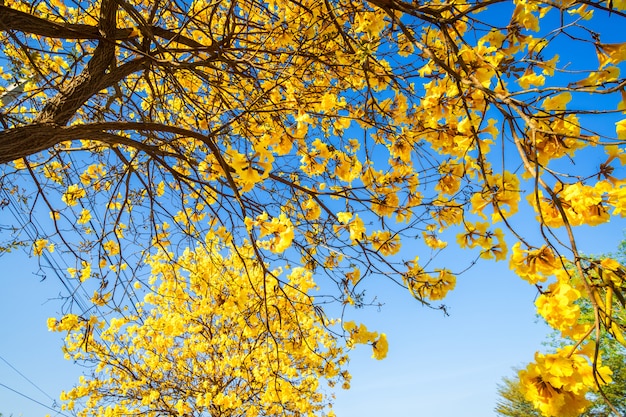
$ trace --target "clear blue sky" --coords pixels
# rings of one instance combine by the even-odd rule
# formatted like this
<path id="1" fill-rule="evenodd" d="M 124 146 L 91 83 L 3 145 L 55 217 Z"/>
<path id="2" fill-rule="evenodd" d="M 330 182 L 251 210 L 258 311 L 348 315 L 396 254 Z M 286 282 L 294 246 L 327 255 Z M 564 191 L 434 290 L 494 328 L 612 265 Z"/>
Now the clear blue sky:
<path id="1" fill-rule="evenodd" d="M 536 290 L 509 272 L 507 263 L 482 263 L 459 278 L 455 291 L 445 301 L 451 315 L 444 318 L 441 312 L 423 308 L 404 291 L 393 287 L 389 281 L 372 282 L 367 294 L 377 294 L 379 300 L 386 303 L 379 313 L 376 309 L 358 310 L 349 318 L 365 322 L 371 329 L 387 333 L 390 344 L 389 356 L 383 361 L 374 360 L 368 347 L 361 346 L 354 351 L 349 367 L 353 377 L 351 390 L 337 392 L 335 411 L 339 417 L 377 417 L 384 415 L 399 417 L 436 415 L 440 417 L 475 416 L 492 416 L 496 395 L 496 385 L 503 376 L 512 374 L 511 367 L 521 366 L 532 360 L 534 351 L 540 348 L 547 328 L 536 321 L 533 302 Z M 52 299 L 62 290 L 54 277 L 50 275 L 43 283 L 36 274 L 36 259 L 15 252 L 0 258 L 3 272 L 0 276 L 0 341 L 0 356 L 53 398 L 58 398 L 59 391 L 71 387 L 82 368 L 62 359 L 60 335 L 47 332 L 46 319 L 60 311 L 60 302 Z M 616 218 L 612 223 L 591 229 L 578 237 L 585 253 L 600 253 L 614 250 L 621 239 L 626 221 Z M 0 385 L 0 411 L 7 417 L 36 417 L 56 414 Z M 5 385 L 49 406 L 54 402 L 0 359 L 0 383 Z"/>

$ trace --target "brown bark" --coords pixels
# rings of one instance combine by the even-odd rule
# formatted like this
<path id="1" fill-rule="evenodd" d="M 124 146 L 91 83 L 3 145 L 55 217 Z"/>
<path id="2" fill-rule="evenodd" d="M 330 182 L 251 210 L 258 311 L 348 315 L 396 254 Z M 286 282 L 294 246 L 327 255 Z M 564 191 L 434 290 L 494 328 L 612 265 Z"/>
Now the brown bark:
<path id="1" fill-rule="evenodd" d="M 11 30 L 50 38 L 79 40 L 84 39 L 98 40 L 103 38 L 103 37 L 98 27 L 84 24 L 74 24 L 53 22 L 30 14 L 13 9 L 9 7 L 0 5 L 0 31 L 6 31 Z M 148 26 L 148 28 L 155 36 L 172 41 L 194 48 L 205 48 L 206 46 L 201 44 L 194 40 L 163 28 L 155 26 Z M 110 41 L 130 39 L 138 35 L 131 36 L 133 31 L 132 28 L 116 28 L 107 37 Z"/>
<path id="2" fill-rule="evenodd" d="M 103 0 L 100 13 L 99 29 L 105 39 L 100 39 L 91 59 L 81 73 L 75 77 L 66 85 L 61 87 L 57 95 L 49 100 L 36 118 L 34 123 L 53 123 L 59 125 L 66 125 L 78 109 L 93 95 L 99 90 L 100 82 L 105 75 L 108 68 L 114 64 L 115 56 L 115 44 L 107 39 L 112 36 L 115 30 L 117 6 L 114 0 Z"/>
<path id="3" fill-rule="evenodd" d="M 59 137 L 63 130 L 60 126 L 50 123 L 44 123 L 42 124 L 35 124 L 23 126 L 11 129 L 7 129 L 0 132 L 0 164 L 5 164 L 23 157 L 37 153 L 49 148 L 55 144 L 60 142 Z"/>
<path id="4" fill-rule="evenodd" d="M 89 25 L 81 24 L 57 23 L 23 12 L 16 10 L 6 6 L 0 6 L 0 30 L 3 31 L 11 30 L 50 38 L 65 39 L 101 39 L 102 35 L 99 31 L 98 27 Z M 133 30 L 129 28 L 117 29 L 111 34 L 110 39 L 127 39 Z"/>
<path id="5" fill-rule="evenodd" d="M 149 150 L 154 153 L 154 147 L 111 133 L 117 131 L 159 132 L 195 138 L 204 142 L 213 150 L 217 150 L 210 137 L 187 129 L 155 123 L 131 122 L 102 122 L 96 123 L 68 126 L 63 126 L 53 123 L 34 123 L 29 125 L 17 127 L 0 131 L 0 165 L 49 149 L 65 141 L 79 140 L 83 139 L 88 140 L 100 141 L 111 145 L 120 144 L 131 146 L 141 150 Z"/>

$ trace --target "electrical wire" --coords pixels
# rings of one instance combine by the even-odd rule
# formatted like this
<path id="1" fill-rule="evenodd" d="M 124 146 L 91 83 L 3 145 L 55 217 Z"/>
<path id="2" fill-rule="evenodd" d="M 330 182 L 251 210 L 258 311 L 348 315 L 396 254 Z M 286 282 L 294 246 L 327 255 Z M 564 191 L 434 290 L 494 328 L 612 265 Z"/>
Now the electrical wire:
<path id="1" fill-rule="evenodd" d="M 11 364 L 4 358 L 0 355 L 0 360 L 1 360 L 6 363 L 6 364 L 23 378 L 27 381 L 52 401 L 56 400 L 52 397 L 32 381 L 27 377 Z"/>
<path id="2" fill-rule="evenodd" d="M 56 413 L 59 415 L 66 417 L 72 417 L 39 401 L 32 398 L 27 395 L 20 392 L 0 382 L 0 386 L 5 388 L 31 401 L 43 407 Z"/>
<path id="3" fill-rule="evenodd" d="M 38 228 L 43 229 L 37 220 L 37 219 L 26 220 L 24 213 L 18 209 L 19 206 L 13 195 L 3 188 L 2 191 L 4 200 L 8 201 L 10 203 L 4 208 L 9 210 L 20 227 L 30 240 L 34 241 L 36 238 Z M 79 298 L 76 291 L 77 289 L 62 276 L 59 271 L 62 269 L 58 262 L 50 257 L 44 252 L 41 258 L 45 261 L 61 283 L 68 292 L 69 295 L 83 313 L 87 311 L 87 307 L 84 301 Z M 38 223 L 36 225 L 32 223 Z"/>

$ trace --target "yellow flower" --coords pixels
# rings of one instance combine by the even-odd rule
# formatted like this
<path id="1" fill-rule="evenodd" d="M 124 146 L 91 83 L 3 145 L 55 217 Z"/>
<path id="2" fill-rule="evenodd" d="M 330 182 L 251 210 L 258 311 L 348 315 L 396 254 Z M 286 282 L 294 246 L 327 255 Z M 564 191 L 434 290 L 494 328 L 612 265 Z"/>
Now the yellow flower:
<path id="1" fill-rule="evenodd" d="M 457 242 L 461 248 L 473 248 L 480 244 L 480 240 L 486 235 L 489 224 L 490 223 L 480 222 L 473 223 L 467 222 L 465 225 L 466 232 L 457 235 Z"/>
<path id="2" fill-rule="evenodd" d="M 114 241 L 110 240 L 103 244 L 103 247 L 111 257 L 112 256 L 119 254 L 120 250 L 118 243 Z"/>
<path id="3" fill-rule="evenodd" d="M 388 350 L 388 343 L 387 338 L 385 333 L 382 333 L 378 339 L 374 341 L 372 346 L 373 348 L 373 353 L 372 358 L 379 360 L 383 359 L 387 356 Z"/>
<path id="4" fill-rule="evenodd" d="M 307 200 L 301 203 L 302 210 L 304 211 L 304 218 L 310 221 L 317 220 L 321 213 L 321 209 L 318 203 L 312 198 L 308 198 Z"/>
<path id="5" fill-rule="evenodd" d="M 580 315 L 580 307 L 573 302 L 580 298 L 581 293 L 570 285 L 567 279 L 562 278 L 548 287 L 548 291 L 541 294 L 536 301 L 537 312 L 543 317 L 550 326 L 558 330 L 565 331 L 576 326 Z M 568 278 L 566 274 L 564 278 Z"/>
<path id="6" fill-rule="evenodd" d="M 422 232 L 425 244 L 429 247 L 436 250 L 445 248 L 447 246 L 447 242 L 443 241 L 437 237 L 434 231 L 436 226 L 433 224 L 427 226 L 427 231 Z"/>
<path id="7" fill-rule="evenodd" d="M 516 274 L 530 283 L 535 284 L 541 281 L 545 281 L 547 276 L 551 275 L 562 268 L 561 259 L 555 256 L 551 248 L 544 245 L 540 248 L 533 250 L 521 250 L 521 242 L 517 242 L 512 249 L 512 254 L 510 260 L 510 267 Z"/>
<path id="8" fill-rule="evenodd" d="M 348 229 L 350 234 L 350 238 L 353 245 L 356 244 L 357 241 L 362 240 L 365 235 L 366 230 L 363 221 L 357 214 L 348 225 Z"/>
<path id="9" fill-rule="evenodd" d="M 361 163 L 356 156 L 352 155 L 352 156 L 342 153 L 338 153 L 335 157 L 336 160 L 335 175 L 343 181 L 349 183 L 350 183 L 356 179 L 361 175 L 362 167 Z"/>
<path id="10" fill-rule="evenodd" d="M 624 119 L 620 121 L 615 123 L 616 127 L 616 132 L 619 139 L 626 139 L 626 119 Z"/>
<path id="11" fill-rule="evenodd" d="M 338 213 L 337 214 L 337 218 L 341 224 L 347 224 L 350 220 L 352 217 L 352 213 L 348 212 L 340 212 Z"/>
<path id="12" fill-rule="evenodd" d="M 70 330 L 74 330 L 80 323 L 79 317 L 74 314 L 67 314 L 58 322 L 56 322 L 56 326 L 54 329 L 57 331 Z M 47 323 L 50 324 L 50 319 Z"/>
<path id="13" fill-rule="evenodd" d="M 56 329 L 57 323 L 57 322 L 56 318 L 55 318 L 51 317 L 53 318 L 48 318 L 47 323 L 48 330 L 52 331 Z"/>
<path id="14" fill-rule="evenodd" d="M 62 201 L 66 203 L 68 206 L 72 206 L 76 205 L 78 200 L 86 195 L 85 189 L 80 188 L 77 184 L 73 184 L 68 187 L 66 191 L 62 197 Z"/>
<path id="15" fill-rule="evenodd" d="M 399 205 L 399 199 L 398 195 L 394 192 L 387 192 L 383 194 L 373 197 L 372 200 L 371 207 L 373 212 L 382 217 L 390 216 L 398 209 Z"/>
<path id="16" fill-rule="evenodd" d="M 294 237 L 294 228 L 290 219 L 283 213 L 277 218 L 275 216 L 270 222 L 264 221 L 260 223 L 260 237 L 271 236 L 272 238 L 263 242 L 262 241 L 263 247 L 277 253 L 282 253 L 290 246 Z M 267 213 L 264 214 L 266 215 L 257 217 L 257 221 L 267 218 Z"/>
<path id="17" fill-rule="evenodd" d="M 594 386 L 594 371 L 588 359 L 583 354 L 583 350 L 572 353 L 573 347 L 567 346 L 560 349 L 555 353 L 544 355 L 539 353 L 535 354 L 535 362 L 528 365 L 525 370 L 520 371 L 520 388 L 525 397 L 529 401 L 547 417 L 577 417 L 585 410 L 590 403 L 586 396 L 588 392 L 588 387 Z M 601 366 L 596 370 L 600 373 L 598 380 L 601 384 L 610 383 L 610 370 L 605 366 Z"/>
<path id="18" fill-rule="evenodd" d="M 36 256 L 41 256 L 43 253 L 43 251 L 48 243 L 49 242 L 45 239 L 37 239 L 33 244 L 33 254 Z"/>
<path id="19" fill-rule="evenodd" d="M 103 294 L 97 291 L 94 291 L 91 301 L 94 305 L 101 306 L 105 306 L 108 301 L 111 297 L 112 294 L 110 292 L 108 293 Z"/>
<path id="20" fill-rule="evenodd" d="M 377 231 L 373 233 L 369 238 L 370 242 L 371 241 L 373 249 L 378 251 L 385 256 L 396 254 L 400 249 L 401 245 L 399 236 L 394 233 L 393 237 L 389 231 L 385 230 L 386 231 Z"/>
<path id="21" fill-rule="evenodd" d="M 361 277 L 361 274 L 359 269 L 355 267 L 352 272 L 347 272 L 345 275 L 347 280 L 353 284 L 354 285 L 356 285 L 359 281 Z"/>
<path id="22" fill-rule="evenodd" d="M 420 299 L 440 300 L 444 298 L 448 292 L 454 289 L 456 284 L 456 277 L 449 271 L 445 269 L 435 270 L 438 274 L 436 278 L 429 274 L 425 273 L 417 263 L 417 258 L 411 263 L 413 264 L 405 276 L 405 281 L 410 291 L 416 298 Z"/>
<path id="23" fill-rule="evenodd" d="M 81 261 L 82 266 L 82 270 L 81 268 L 79 279 L 81 283 L 88 279 L 91 275 L 91 264 L 85 261 Z"/>
<path id="24" fill-rule="evenodd" d="M 23 158 L 15 160 L 12 162 L 17 170 L 21 170 L 26 168 L 26 160 Z"/>
<path id="25" fill-rule="evenodd" d="M 571 93 L 566 92 L 550 97 L 548 97 L 544 100 L 542 105 L 545 110 L 550 111 L 561 111 L 565 110 L 567 104 L 571 101 L 572 97 Z"/>
<path id="26" fill-rule="evenodd" d="M 626 43 L 622 43 L 618 44 L 599 44 L 599 48 L 597 48 L 597 53 L 600 63 L 600 68 L 602 68 L 609 64 L 618 64 L 626 60 Z"/>
<path id="27" fill-rule="evenodd" d="M 538 75 L 530 70 L 516 81 L 523 89 L 528 89 L 531 85 L 536 86 L 541 86 L 545 83 L 545 79 L 544 75 Z"/>
<path id="28" fill-rule="evenodd" d="M 77 219 L 77 223 L 80 224 L 84 224 L 90 221 L 91 217 L 91 214 L 89 210 L 87 209 L 82 209 L 79 218 Z"/>

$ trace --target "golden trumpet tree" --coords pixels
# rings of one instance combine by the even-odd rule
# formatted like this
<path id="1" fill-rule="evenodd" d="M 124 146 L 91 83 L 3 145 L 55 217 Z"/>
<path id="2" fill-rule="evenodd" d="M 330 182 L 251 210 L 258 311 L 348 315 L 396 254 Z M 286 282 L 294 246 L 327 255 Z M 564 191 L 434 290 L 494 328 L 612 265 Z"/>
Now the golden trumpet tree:
<path id="1" fill-rule="evenodd" d="M 310 273 L 329 295 L 343 304 L 363 304 L 362 283 L 371 275 L 386 275 L 425 303 L 444 298 L 465 266 L 437 264 L 434 254 L 456 246 L 476 251 L 477 258 L 510 261 L 511 269 L 541 292 L 537 307 L 548 323 L 577 343 L 550 356 L 539 355 L 522 379 L 527 397 L 547 415 L 574 415 L 585 406 L 585 393 L 610 381 L 609 371 L 596 361 L 605 336 L 624 344 L 622 315 L 626 269 L 617 260 L 589 261 L 578 251 L 575 231 L 623 217 L 626 198 L 623 176 L 626 97 L 623 69 L 626 47 L 623 32 L 625 1 L 515 0 L 413 2 L 398 0 L 165 1 L 111 0 L 84 2 L 4 0 L 0 8 L 3 77 L 13 82 L 2 94 L 0 154 L 4 203 L 25 214 L 14 230 L 31 233 L 10 238 L 26 240 L 40 257 L 54 250 L 75 260 L 67 277 L 97 288 L 92 301 L 115 312 L 138 301 L 132 282 L 146 282 L 145 261 L 162 252 L 174 266 L 186 247 L 202 247 L 211 233 L 263 266 L 263 289 L 275 281 L 270 271 L 285 265 Z M 574 300 L 588 298 L 595 312 L 593 324 L 581 323 Z M 353 340 L 374 343 L 357 325 L 343 324 Z M 260 315 L 269 331 L 272 316 L 268 307 Z M 572 261 L 580 278 L 572 279 L 566 260 Z M 240 279 L 255 282 L 255 274 L 245 270 Z M 265 291 L 259 298 L 267 307 L 272 302 Z"/>
<path id="2" fill-rule="evenodd" d="M 174 263 L 163 253 L 156 253 L 146 261 L 151 269 L 150 289 L 131 315 L 106 320 L 93 316 L 85 318 L 70 313 L 59 320 L 49 319 L 50 330 L 67 332 L 65 351 L 70 358 L 94 364 L 94 374 L 89 378 L 82 378 L 79 385 L 61 395 L 66 410 L 78 409 L 77 416 L 160 415 L 263 416 L 277 415 L 294 416 L 317 414 L 334 415 L 322 387 L 340 382 L 347 388 L 350 376 L 342 367 L 347 359 L 345 352 L 327 326 L 332 325 L 318 312 L 308 291 L 315 286 L 311 272 L 300 267 L 285 271 L 268 271 L 259 262 L 250 246 L 240 247 L 235 252 L 213 235 L 194 251 L 186 250 Z M 270 282 L 265 278 L 269 272 L 275 279 Z"/>

